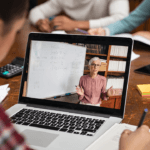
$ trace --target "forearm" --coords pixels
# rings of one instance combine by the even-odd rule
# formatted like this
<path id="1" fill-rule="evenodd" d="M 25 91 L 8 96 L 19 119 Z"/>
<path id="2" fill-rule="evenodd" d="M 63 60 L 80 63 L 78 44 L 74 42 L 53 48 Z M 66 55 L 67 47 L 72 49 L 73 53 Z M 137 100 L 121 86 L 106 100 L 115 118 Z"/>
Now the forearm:
<path id="1" fill-rule="evenodd" d="M 79 95 L 79 100 L 82 101 L 84 97 L 84 95 Z"/>
<path id="2" fill-rule="evenodd" d="M 51 16 L 58 14 L 61 10 L 61 9 L 58 5 L 57 7 L 57 3 L 55 4 L 54 2 L 56 1 L 48 1 L 32 9 L 29 14 L 29 19 L 31 23 L 35 25 L 38 20 L 41 19 L 49 18 Z"/>
<path id="3" fill-rule="evenodd" d="M 108 15 L 100 18 L 98 19 L 91 19 L 90 22 L 90 28 L 94 28 L 105 27 L 117 21 L 122 19 L 127 16 L 128 16 L 129 12 L 129 5 L 128 0 L 110 0 L 110 2 L 108 8 Z"/>
<path id="4" fill-rule="evenodd" d="M 74 24 L 74 28 L 78 28 L 86 30 L 90 29 L 89 28 L 89 21 L 75 21 Z"/>
<path id="5" fill-rule="evenodd" d="M 147 20 L 150 16 L 150 2 L 148 0 L 144 0 L 140 5 L 140 6 L 133 11 L 129 16 L 124 19 L 108 26 L 107 25 L 108 29 L 109 27 L 110 35 L 113 35 L 123 33 L 130 32 L 137 27 L 142 23 Z"/>

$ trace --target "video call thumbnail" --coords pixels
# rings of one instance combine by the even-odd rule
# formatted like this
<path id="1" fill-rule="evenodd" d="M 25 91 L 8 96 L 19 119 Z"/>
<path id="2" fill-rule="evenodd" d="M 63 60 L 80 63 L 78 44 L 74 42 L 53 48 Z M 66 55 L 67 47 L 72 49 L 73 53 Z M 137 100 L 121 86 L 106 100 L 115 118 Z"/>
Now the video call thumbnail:
<path id="1" fill-rule="evenodd" d="M 27 81 L 24 82 L 23 96 L 28 97 L 40 99 L 44 99 L 54 101 L 58 101 L 77 104 L 78 105 L 86 105 L 99 107 L 103 107 L 115 109 L 120 109 L 121 105 L 122 94 L 123 88 L 127 57 L 128 50 L 128 46 L 106 45 L 89 44 L 81 43 L 52 42 L 40 41 L 32 41 L 31 44 L 30 55 L 29 59 L 28 68 L 26 71 L 27 75 Z"/>

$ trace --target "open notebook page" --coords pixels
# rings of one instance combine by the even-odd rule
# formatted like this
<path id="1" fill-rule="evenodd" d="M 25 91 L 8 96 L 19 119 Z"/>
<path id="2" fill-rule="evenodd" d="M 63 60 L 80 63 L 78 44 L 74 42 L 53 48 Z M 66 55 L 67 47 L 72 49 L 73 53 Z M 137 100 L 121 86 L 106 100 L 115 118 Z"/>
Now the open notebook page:
<path id="1" fill-rule="evenodd" d="M 124 34 L 117 34 L 113 36 L 116 37 L 123 37 L 132 38 L 133 40 L 141 42 L 150 46 L 150 40 L 149 40 L 146 38 L 142 36 L 138 35 L 134 35 L 134 37 L 132 34 L 126 33 L 122 33 Z"/>
<path id="2" fill-rule="evenodd" d="M 119 124 L 117 123 L 115 124 L 101 136 L 94 142 L 88 147 L 87 146 L 86 150 L 118 150 L 119 148 L 119 141 L 121 134 L 125 129 L 130 129 L 128 130 L 135 131 L 137 127 L 138 126 L 135 126 L 127 124 Z"/>

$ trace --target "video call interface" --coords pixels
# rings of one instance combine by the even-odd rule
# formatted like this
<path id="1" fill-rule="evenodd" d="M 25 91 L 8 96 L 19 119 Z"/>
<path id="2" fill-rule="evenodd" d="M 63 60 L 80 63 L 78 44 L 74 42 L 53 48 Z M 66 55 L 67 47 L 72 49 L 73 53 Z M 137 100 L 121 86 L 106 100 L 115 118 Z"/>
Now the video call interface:
<path id="1" fill-rule="evenodd" d="M 28 67 L 26 71 L 27 75 L 27 81 L 24 82 L 23 95 L 25 97 L 40 99 L 44 99 L 54 101 L 58 101 L 80 105 L 86 105 L 98 107 L 102 107 L 116 109 L 120 109 L 121 107 L 122 94 L 124 82 L 128 48 L 127 46 L 109 45 L 88 44 L 82 43 L 52 42 L 54 41 L 36 41 L 32 40 L 31 42 L 29 60 Z"/>

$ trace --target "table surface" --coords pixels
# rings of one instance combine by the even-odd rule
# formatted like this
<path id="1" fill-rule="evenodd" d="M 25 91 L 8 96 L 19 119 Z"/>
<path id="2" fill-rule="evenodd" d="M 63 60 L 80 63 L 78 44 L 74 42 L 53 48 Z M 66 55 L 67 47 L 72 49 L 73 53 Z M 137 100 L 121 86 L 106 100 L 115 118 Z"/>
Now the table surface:
<path id="1" fill-rule="evenodd" d="M 142 98 L 136 88 L 137 83 L 138 84 L 143 84 L 150 83 L 150 76 L 135 73 L 134 70 L 145 65 L 148 65 L 150 61 L 150 47 L 146 45 L 138 43 L 136 43 L 135 42 L 133 51 L 138 54 L 140 54 L 140 57 L 132 62 L 131 65 L 128 88 L 127 94 L 127 98 L 125 111 L 125 115 L 123 120 L 122 123 L 126 123 L 134 125 L 138 125 L 139 120 L 143 112 L 144 108 L 148 108 L 150 111 L 150 100 L 148 101 L 143 101 Z M 0 67 L 6 65 L 6 64 L 11 62 L 15 57 L 22 57 L 24 58 L 26 50 L 27 41 L 28 37 L 28 34 L 33 31 L 37 31 L 34 27 L 30 25 L 28 19 L 21 31 L 16 37 L 15 43 L 13 45 L 6 58 L 0 65 Z M 2 103 L 3 108 L 6 110 L 12 106 L 17 103 L 19 94 L 20 85 L 21 79 L 21 75 L 8 79 L 6 79 L 0 78 L 0 85 L 7 84 L 9 84 L 10 90 L 8 95 Z M 145 119 L 144 124 L 150 126 L 150 112 L 149 110 Z"/>

